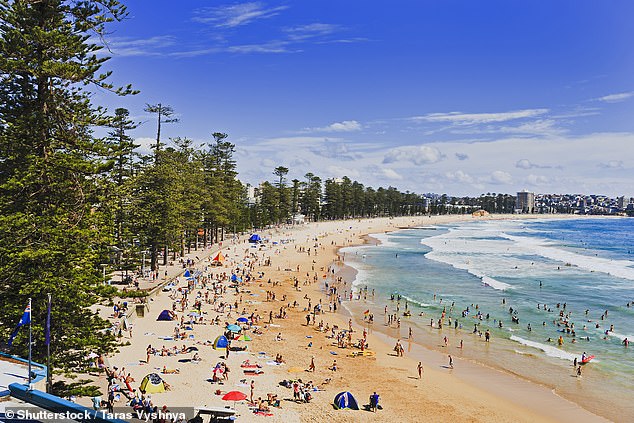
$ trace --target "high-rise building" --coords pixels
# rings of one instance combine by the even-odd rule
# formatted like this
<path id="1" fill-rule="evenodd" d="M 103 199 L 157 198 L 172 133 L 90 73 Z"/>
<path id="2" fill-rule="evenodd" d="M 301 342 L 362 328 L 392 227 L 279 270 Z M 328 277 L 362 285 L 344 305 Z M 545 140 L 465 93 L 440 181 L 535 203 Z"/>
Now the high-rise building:
<path id="1" fill-rule="evenodd" d="M 525 190 L 517 193 L 516 202 L 516 210 L 520 213 L 533 213 L 535 209 L 535 196 L 533 192 L 529 192 Z"/>

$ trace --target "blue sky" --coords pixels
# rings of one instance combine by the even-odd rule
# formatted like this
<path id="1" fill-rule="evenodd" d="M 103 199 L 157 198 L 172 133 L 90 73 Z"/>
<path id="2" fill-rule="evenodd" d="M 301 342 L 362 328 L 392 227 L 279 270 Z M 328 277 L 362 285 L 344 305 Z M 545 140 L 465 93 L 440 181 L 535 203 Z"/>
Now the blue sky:
<path id="1" fill-rule="evenodd" d="M 634 52 L 631 42 L 634 38 L 634 1 L 537 0 L 463 1 L 290 1 L 244 2 L 139 0 L 128 2 L 129 19 L 111 26 L 106 38 L 112 58 L 107 64 L 115 83 L 131 83 L 142 92 L 134 97 L 118 98 L 98 92 L 94 100 L 111 108 L 125 106 L 142 125 L 133 133 L 141 145 L 150 146 L 156 130 L 152 116 L 143 112 L 144 103 L 172 105 L 181 122 L 163 127 L 163 137 L 189 137 L 197 143 L 210 142 L 212 132 L 226 132 L 235 146 L 241 180 L 254 184 L 273 179 L 272 170 L 281 165 L 289 167 L 289 180 L 311 172 L 324 178 L 347 176 L 370 186 L 394 186 L 402 190 L 468 195 L 529 189 L 537 192 L 600 193 L 611 195 L 634 195 Z"/>

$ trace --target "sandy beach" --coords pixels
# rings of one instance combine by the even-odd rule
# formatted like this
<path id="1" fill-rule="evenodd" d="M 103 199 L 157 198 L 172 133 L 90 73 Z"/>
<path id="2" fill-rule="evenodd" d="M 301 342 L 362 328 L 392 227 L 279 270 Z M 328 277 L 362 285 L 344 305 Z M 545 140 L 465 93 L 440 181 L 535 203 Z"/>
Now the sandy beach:
<path id="1" fill-rule="evenodd" d="M 332 310 L 325 284 L 349 295 L 354 272 L 337 255 L 339 248 L 364 243 L 368 234 L 392 231 L 400 228 L 447 223 L 468 219 L 545 218 L 539 216 L 433 216 L 310 223 L 305 225 L 260 232 L 267 241 L 256 248 L 247 242 L 247 236 L 226 240 L 221 246 L 191 253 L 188 258 L 198 257 L 189 272 L 201 272 L 195 287 L 188 296 L 189 305 L 181 311 L 177 287 L 187 287 L 186 278 L 179 276 L 177 286 L 169 293 L 159 289 L 151 296 L 143 318 L 128 312 L 133 331 L 123 333 L 123 342 L 130 341 L 118 353 L 106 358 L 106 365 L 134 379 L 130 384 L 138 392 L 143 376 L 158 372 L 171 387 L 167 392 L 151 394 L 151 402 L 158 407 L 235 406 L 240 421 L 310 422 L 333 421 L 414 421 L 527 422 L 532 421 L 592 422 L 606 420 L 556 395 L 549 389 L 508 373 L 487 367 L 470 360 L 453 357 L 453 369 L 449 367 L 447 356 L 415 341 L 401 340 L 405 356 L 399 357 L 394 351 L 394 339 L 373 330 L 373 325 L 383 324 L 383 316 L 376 316 L 373 324 L 364 323 L 363 315 L 349 316 L 346 306 Z M 247 347 L 246 351 L 231 351 L 227 359 L 223 350 L 214 350 L 208 343 L 224 332 L 226 324 L 234 324 L 239 316 L 254 321 L 253 328 L 244 331 L 253 340 L 232 342 L 233 347 Z M 250 396 L 252 380 L 254 400 L 276 394 L 279 404 L 264 415 L 255 415 L 246 401 L 228 402 L 221 399 L 223 393 L 238 390 Z M 366 330 L 370 356 L 349 357 L 357 348 L 339 348 L 336 339 L 331 338 L 331 328 L 348 329 L 351 323 L 353 330 L 349 338 L 357 344 Z M 316 387 L 309 403 L 293 401 L 293 388 L 282 387 L 279 382 L 299 379 Z M 332 404 L 335 394 L 350 391 L 357 400 L 361 410 L 335 410 Z M 229 368 L 228 379 L 221 384 L 211 382 L 213 366 L 224 361 Z M 200 362 L 191 362 L 194 352 L 162 356 L 159 351 L 183 347 L 197 347 Z M 199 291 L 203 324 L 188 324 Z M 362 409 L 374 392 L 380 395 L 380 409 L 376 413 Z M 229 286 L 232 273 L 244 278 L 250 273 L 252 281 L 239 283 L 239 292 Z M 245 374 L 241 364 L 246 360 L 260 365 L 259 375 Z M 175 307 L 176 321 L 156 321 L 158 314 Z M 185 340 L 171 340 L 182 316 Z M 210 261 L 220 250 L 226 259 L 222 266 L 211 266 Z M 93 378 L 105 394 L 108 386 L 104 374 Z M 307 315 L 319 303 L 322 309 L 307 326 Z M 168 270 L 175 275 L 186 270 L 177 264 Z M 160 354 L 151 354 L 148 364 L 146 350 L 150 344 Z M 216 282 L 216 292 L 225 291 L 214 300 L 212 280 Z M 417 363 L 423 363 L 422 379 L 418 377 Z M 159 284 L 142 281 L 142 289 Z M 100 311 L 105 317 L 113 312 L 111 307 Z M 283 364 L 274 363 L 277 354 L 282 354 Z M 232 310 L 220 307 L 220 303 L 233 304 Z M 90 406 L 90 398 L 80 398 L 80 402 Z M 313 359 L 315 371 L 307 371 Z M 211 324 L 217 317 L 220 324 Z M 123 400 L 115 406 L 124 407 Z"/>

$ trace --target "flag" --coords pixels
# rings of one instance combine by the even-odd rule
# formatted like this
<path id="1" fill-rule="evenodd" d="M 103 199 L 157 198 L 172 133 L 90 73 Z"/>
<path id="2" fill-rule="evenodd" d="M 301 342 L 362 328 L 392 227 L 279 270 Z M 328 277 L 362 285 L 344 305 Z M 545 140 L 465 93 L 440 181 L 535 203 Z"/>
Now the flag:
<path id="1" fill-rule="evenodd" d="M 366 316 L 369 315 L 370 311 L 369 309 L 365 311 L 364 312 L 363 314 Z"/>
<path id="2" fill-rule="evenodd" d="M 27 324 L 30 324 L 31 320 L 31 308 L 29 304 L 25 309 L 24 313 L 21 318 L 13 332 L 11 334 L 7 344 L 9 347 L 12 346 L 12 343 L 14 339 L 17 335 L 20 327 Z"/>
<path id="3" fill-rule="evenodd" d="M 50 345 L 50 328 L 51 308 L 51 298 L 50 293 L 48 297 L 48 302 L 47 315 L 45 327 L 45 345 Z"/>

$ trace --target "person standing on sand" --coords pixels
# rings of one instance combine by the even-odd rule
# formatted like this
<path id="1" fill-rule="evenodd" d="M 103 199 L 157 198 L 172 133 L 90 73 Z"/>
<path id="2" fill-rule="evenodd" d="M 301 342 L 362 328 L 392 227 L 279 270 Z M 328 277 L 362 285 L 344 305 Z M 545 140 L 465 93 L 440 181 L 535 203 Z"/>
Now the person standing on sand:
<path id="1" fill-rule="evenodd" d="M 418 373 L 418 378 L 421 379 L 422 379 L 422 375 L 424 371 L 424 369 L 422 363 L 423 362 L 419 362 L 417 367 Z"/>
<path id="2" fill-rule="evenodd" d="M 252 380 L 250 386 L 250 402 L 253 403 L 254 387 L 254 380 Z"/>
<path id="3" fill-rule="evenodd" d="M 314 356 L 315 355 L 311 356 L 311 360 L 308 371 L 314 372 L 315 370 Z"/>
<path id="4" fill-rule="evenodd" d="M 152 354 L 153 350 L 153 349 L 150 343 L 147 348 L 146 351 L 146 364 L 149 364 L 150 362 L 150 355 Z"/>
<path id="5" fill-rule="evenodd" d="M 454 368 L 453 363 L 453 359 L 451 355 L 448 355 L 449 361 L 449 366 L 452 370 Z"/>

